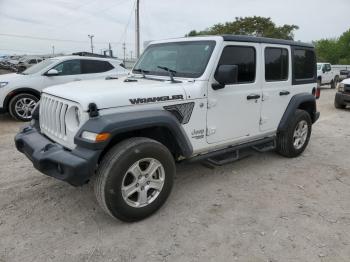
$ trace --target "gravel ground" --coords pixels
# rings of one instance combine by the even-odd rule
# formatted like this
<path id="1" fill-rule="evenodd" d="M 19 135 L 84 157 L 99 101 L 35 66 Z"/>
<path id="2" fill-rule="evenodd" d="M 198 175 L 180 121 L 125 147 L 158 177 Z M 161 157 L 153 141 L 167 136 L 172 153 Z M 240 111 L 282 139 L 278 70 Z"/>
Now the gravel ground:
<path id="1" fill-rule="evenodd" d="M 137 223 L 129 224 L 114 220 L 101 211 L 89 185 L 77 188 L 42 175 L 34 169 L 29 161 L 14 149 L 13 137 L 21 124 L 12 120 L 7 115 L 0 117 L 0 261 L 137 261 L 247 261 L 251 262 L 266 261 L 350 261 L 350 175 L 348 157 L 350 153 L 350 110 L 336 110 L 333 105 L 334 90 L 324 89 L 319 104 L 321 118 L 314 128 L 310 144 L 302 156 L 295 159 L 286 159 L 274 153 L 258 154 L 235 163 L 213 169 L 208 169 L 199 164 L 178 166 L 174 189 L 166 205 L 152 217 Z"/>

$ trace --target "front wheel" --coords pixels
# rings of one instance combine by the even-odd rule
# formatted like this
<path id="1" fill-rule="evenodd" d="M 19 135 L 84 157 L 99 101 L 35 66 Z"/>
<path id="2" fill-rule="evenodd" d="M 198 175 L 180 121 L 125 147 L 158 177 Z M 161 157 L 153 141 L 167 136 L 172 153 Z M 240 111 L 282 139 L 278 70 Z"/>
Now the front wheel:
<path id="1" fill-rule="evenodd" d="M 345 109 L 346 107 L 346 105 L 344 104 L 339 103 L 335 98 L 334 103 L 335 108 L 340 109 Z"/>
<path id="2" fill-rule="evenodd" d="M 295 111 L 294 115 L 289 124 L 287 130 L 283 132 L 279 132 L 277 136 L 277 152 L 282 155 L 288 157 L 296 157 L 300 155 L 304 151 L 308 144 L 311 134 L 312 125 L 311 118 L 308 112 L 299 109 Z"/>
<path id="3" fill-rule="evenodd" d="M 9 112 L 12 117 L 18 120 L 23 121 L 30 121 L 32 118 L 32 112 L 36 105 L 39 100 L 39 98 L 31 94 L 26 93 L 23 93 L 16 95 L 10 100 L 9 105 Z"/>
<path id="4" fill-rule="evenodd" d="M 96 198 L 101 207 L 111 216 L 127 222 L 137 221 L 145 218 L 151 215 L 162 206 L 170 194 L 173 184 L 173 180 L 175 173 L 175 163 L 172 155 L 165 146 L 154 140 L 146 138 L 132 138 L 121 142 L 112 148 L 104 157 L 98 169 L 94 186 Z"/>

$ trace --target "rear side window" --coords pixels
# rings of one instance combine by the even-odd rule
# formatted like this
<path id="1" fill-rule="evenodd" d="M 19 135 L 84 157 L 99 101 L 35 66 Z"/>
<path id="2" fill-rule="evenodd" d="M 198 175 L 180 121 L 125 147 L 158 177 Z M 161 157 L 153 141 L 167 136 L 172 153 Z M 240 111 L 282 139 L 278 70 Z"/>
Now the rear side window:
<path id="1" fill-rule="evenodd" d="M 219 65 L 238 65 L 238 83 L 247 83 L 254 82 L 256 73 L 256 52 L 254 47 L 238 46 L 226 46 L 224 49 L 219 62 Z"/>
<path id="2" fill-rule="evenodd" d="M 293 84 L 300 84 L 311 83 L 316 82 L 316 58 L 314 50 L 310 49 L 294 48 L 293 53 Z"/>
<path id="3" fill-rule="evenodd" d="M 265 51 L 265 80 L 268 81 L 283 81 L 288 79 L 288 50 L 283 48 L 266 48 Z"/>
<path id="4" fill-rule="evenodd" d="M 82 74 L 89 74 L 106 72 L 111 70 L 114 68 L 110 63 L 106 61 L 92 60 L 81 60 L 82 66 Z"/>

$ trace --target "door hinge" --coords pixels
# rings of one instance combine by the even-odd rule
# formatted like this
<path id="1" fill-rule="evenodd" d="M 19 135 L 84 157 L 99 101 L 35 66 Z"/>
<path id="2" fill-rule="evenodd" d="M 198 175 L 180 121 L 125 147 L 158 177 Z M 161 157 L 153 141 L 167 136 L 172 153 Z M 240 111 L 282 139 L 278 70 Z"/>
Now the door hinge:
<path id="1" fill-rule="evenodd" d="M 216 127 L 209 127 L 211 128 L 207 128 L 207 133 L 206 131 L 207 134 L 205 135 L 209 136 L 212 135 L 216 133 Z"/>
<path id="2" fill-rule="evenodd" d="M 267 123 L 268 119 L 269 118 L 265 118 L 261 117 L 259 123 L 259 125 L 263 125 Z"/>
<path id="3" fill-rule="evenodd" d="M 215 99 L 208 99 L 207 104 L 207 108 L 209 109 L 216 106 L 217 104 L 217 100 Z"/>

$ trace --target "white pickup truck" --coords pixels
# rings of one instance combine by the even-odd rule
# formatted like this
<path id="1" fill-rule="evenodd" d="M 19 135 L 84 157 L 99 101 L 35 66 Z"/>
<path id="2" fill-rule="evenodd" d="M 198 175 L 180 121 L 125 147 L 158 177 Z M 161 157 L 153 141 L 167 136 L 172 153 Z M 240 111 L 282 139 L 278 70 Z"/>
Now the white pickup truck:
<path id="1" fill-rule="evenodd" d="M 337 70 L 333 70 L 331 64 L 329 63 L 317 63 L 317 79 L 319 86 L 324 85 L 330 85 L 332 89 L 334 89 L 339 81 L 339 73 Z"/>

